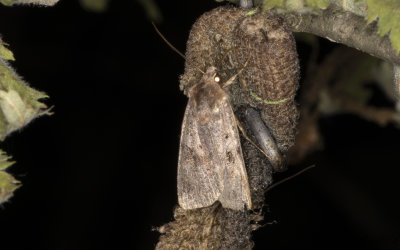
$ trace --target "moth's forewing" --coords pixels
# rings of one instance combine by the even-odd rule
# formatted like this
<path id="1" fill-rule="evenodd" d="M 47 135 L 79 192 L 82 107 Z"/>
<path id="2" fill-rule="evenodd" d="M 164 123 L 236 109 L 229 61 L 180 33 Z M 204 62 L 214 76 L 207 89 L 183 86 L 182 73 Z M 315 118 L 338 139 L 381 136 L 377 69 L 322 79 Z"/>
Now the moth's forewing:
<path id="1" fill-rule="evenodd" d="M 250 190 L 242 152 L 238 130 L 235 117 L 228 99 L 220 106 L 222 106 L 221 118 L 224 124 L 221 128 L 220 139 L 224 148 L 225 154 L 221 154 L 221 157 L 224 163 L 224 189 L 219 199 L 223 207 L 238 210 L 243 210 L 245 204 L 247 209 L 251 209 L 251 205 Z"/>
<path id="2" fill-rule="evenodd" d="M 211 79 L 213 69 L 209 69 L 201 82 L 193 87 L 189 92 L 189 102 L 186 110 L 182 128 L 180 151 L 178 165 L 178 198 L 180 206 L 186 209 L 206 207 L 218 200 L 222 203 L 223 207 L 238 210 L 243 210 L 245 205 L 251 209 L 250 192 L 235 119 L 228 97 L 222 88 Z"/>
<path id="3" fill-rule="evenodd" d="M 222 177 L 218 167 L 213 166 L 213 162 L 209 160 L 211 152 L 201 143 L 199 132 L 198 121 L 196 112 L 194 99 L 190 98 L 184 116 L 182 127 L 178 165 L 177 181 L 178 197 L 178 201 L 180 206 L 185 209 L 192 209 L 210 206 L 217 200 L 220 195 L 223 188 Z"/>

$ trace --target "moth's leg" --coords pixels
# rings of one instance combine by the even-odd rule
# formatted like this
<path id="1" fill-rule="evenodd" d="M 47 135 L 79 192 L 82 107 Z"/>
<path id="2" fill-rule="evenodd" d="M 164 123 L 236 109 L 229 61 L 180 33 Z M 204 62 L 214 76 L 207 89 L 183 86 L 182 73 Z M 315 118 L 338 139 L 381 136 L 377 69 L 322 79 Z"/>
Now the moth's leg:
<path id="1" fill-rule="evenodd" d="M 286 164 L 269 130 L 265 125 L 259 114 L 255 109 L 251 108 L 247 108 L 244 114 L 246 120 L 249 127 L 254 135 L 260 146 L 256 145 L 248 136 L 245 131 L 243 127 L 237 118 L 236 119 L 237 124 L 245 139 L 249 141 L 253 145 L 262 153 L 267 157 L 275 171 L 280 172 L 286 170 Z"/>

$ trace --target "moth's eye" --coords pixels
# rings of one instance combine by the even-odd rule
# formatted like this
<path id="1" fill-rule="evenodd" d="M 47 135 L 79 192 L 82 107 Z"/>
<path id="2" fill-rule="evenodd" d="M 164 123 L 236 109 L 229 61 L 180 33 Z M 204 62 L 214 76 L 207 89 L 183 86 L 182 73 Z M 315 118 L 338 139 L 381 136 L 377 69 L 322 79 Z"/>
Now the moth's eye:
<path id="1" fill-rule="evenodd" d="M 217 74 L 214 78 L 214 80 L 217 84 L 218 83 L 222 80 L 221 79 Z"/>

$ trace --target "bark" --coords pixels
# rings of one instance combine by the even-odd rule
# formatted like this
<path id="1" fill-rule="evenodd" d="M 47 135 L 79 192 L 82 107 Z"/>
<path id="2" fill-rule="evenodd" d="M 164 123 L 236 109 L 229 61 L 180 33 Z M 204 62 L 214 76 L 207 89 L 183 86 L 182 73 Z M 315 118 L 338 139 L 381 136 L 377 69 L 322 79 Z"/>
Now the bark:
<path id="1" fill-rule="evenodd" d="M 366 26 L 366 20 L 362 17 L 350 12 L 344 11 L 337 6 L 331 5 L 319 15 L 308 13 L 299 13 L 295 12 L 285 13 L 284 15 L 287 22 L 291 27 L 293 32 L 304 32 L 313 34 L 330 40 L 339 43 L 352 47 L 379 58 L 398 65 L 400 64 L 400 57 L 392 46 L 388 35 L 380 37 L 378 33 L 378 29 L 376 20 Z"/>

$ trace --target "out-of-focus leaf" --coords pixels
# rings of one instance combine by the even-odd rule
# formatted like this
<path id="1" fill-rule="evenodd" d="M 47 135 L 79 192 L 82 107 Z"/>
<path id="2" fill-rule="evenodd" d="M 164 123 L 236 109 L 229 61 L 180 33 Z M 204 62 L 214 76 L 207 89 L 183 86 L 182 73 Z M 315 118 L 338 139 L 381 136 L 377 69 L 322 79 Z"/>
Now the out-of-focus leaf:
<path id="1" fill-rule="evenodd" d="M 389 99 L 395 102 L 399 100 L 399 95 L 398 88 L 396 85 L 396 80 L 392 78 L 394 73 L 393 69 L 393 65 L 385 61 L 379 61 L 379 62 L 376 67 L 372 68 L 371 73 L 371 75 L 374 81 L 376 81 L 378 85 L 384 92 Z M 395 84 L 393 87 L 393 80 L 395 80 Z"/>
<path id="2" fill-rule="evenodd" d="M 370 79 L 370 72 L 376 67 L 379 60 L 376 57 L 366 56 L 365 59 L 360 62 L 354 67 L 352 69 L 342 80 L 344 84 L 341 85 L 340 92 L 346 96 L 350 96 L 353 100 L 357 100 L 360 103 L 367 104 L 367 102 L 370 98 L 372 94 L 371 89 L 365 88 L 363 84 L 366 80 Z"/>
<path id="3" fill-rule="evenodd" d="M 331 3 L 341 7 L 343 10 L 351 12 L 357 15 L 365 17 L 366 16 L 367 6 L 365 0 L 364 2 L 355 0 L 331 0 Z"/>
<path id="4" fill-rule="evenodd" d="M 329 6 L 330 2 L 330 0 L 305 0 L 305 5 L 313 8 L 325 9 Z"/>
<path id="5" fill-rule="evenodd" d="M 147 16 L 149 19 L 158 23 L 162 21 L 163 19 L 162 13 L 161 12 L 158 6 L 154 1 L 155 0 L 138 0 L 138 2 L 142 5 L 146 12 Z"/>
<path id="6" fill-rule="evenodd" d="M 267 10 L 275 7 L 284 8 L 285 6 L 285 1 L 283 0 L 265 0 L 264 4 L 263 5 L 263 10 Z"/>
<path id="7" fill-rule="evenodd" d="M 80 3 L 83 8 L 89 11 L 98 12 L 98 13 L 106 11 L 108 7 L 109 1 L 110 0 L 80 0 Z"/>
<path id="8" fill-rule="evenodd" d="M 284 11 L 307 11 L 318 12 L 319 10 L 327 8 L 330 2 L 330 0 L 266 0 L 263 4 L 263 10 L 271 9 L 272 8 L 276 7 Z"/>

